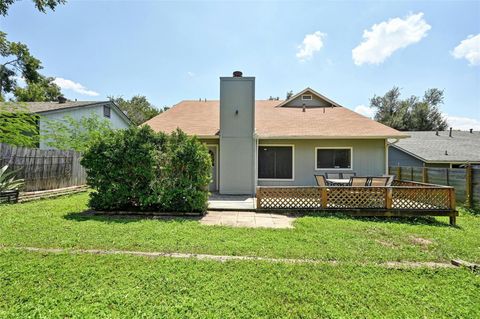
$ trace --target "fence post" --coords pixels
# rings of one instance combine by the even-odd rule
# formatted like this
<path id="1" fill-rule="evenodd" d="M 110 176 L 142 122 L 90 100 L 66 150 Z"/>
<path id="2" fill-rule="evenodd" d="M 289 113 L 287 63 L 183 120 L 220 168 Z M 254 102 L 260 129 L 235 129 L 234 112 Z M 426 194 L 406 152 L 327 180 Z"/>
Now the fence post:
<path id="1" fill-rule="evenodd" d="M 450 204 L 451 214 L 449 218 L 450 224 L 451 225 L 455 225 L 456 223 L 456 202 L 455 191 L 453 187 L 451 189 L 450 187 L 449 194 Z"/>
<path id="2" fill-rule="evenodd" d="M 321 187 L 321 207 L 323 208 L 327 208 L 328 201 L 328 197 L 327 188 L 325 187 Z"/>
<path id="3" fill-rule="evenodd" d="M 465 207 L 467 208 L 471 208 L 472 206 L 472 168 L 471 164 L 468 164 L 466 167 L 466 190 Z"/>
<path id="4" fill-rule="evenodd" d="M 422 170 L 422 182 L 424 183 L 428 183 L 428 169 L 427 167 L 423 167 Z"/>
<path id="5" fill-rule="evenodd" d="M 386 190 L 386 195 L 385 199 L 386 209 L 391 209 L 392 207 L 392 187 L 387 187 Z"/>
<path id="6" fill-rule="evenodd" d="M 397 171 L 396 176 L 397 174 L 397 180 L 401 180 L 401 167 L 399 166 L 397 166 Z"/>
<path id="7" fill-rule="evenodd" d="M 261 189 L 257 187 L 256 194 L 256 209 L 259 209 L 261 205 Z"/>

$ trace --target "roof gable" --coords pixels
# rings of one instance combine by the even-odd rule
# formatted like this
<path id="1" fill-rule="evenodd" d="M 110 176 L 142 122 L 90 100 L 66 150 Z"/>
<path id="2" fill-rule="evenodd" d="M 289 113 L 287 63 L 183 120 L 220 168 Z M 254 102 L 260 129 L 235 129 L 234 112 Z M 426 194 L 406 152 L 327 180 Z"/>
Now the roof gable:
<path id="1" fill-rule="evenodd" d="M 341 107 L 341 105 L 323 95 L 308 87 L 294 95 L 289 99 L 284 101 L 277 106 L 280 107 L 302 107 L 304 103 L 306 107 Z M 312 95 L 312 100 L 302 100 L 303 95 Z"/>

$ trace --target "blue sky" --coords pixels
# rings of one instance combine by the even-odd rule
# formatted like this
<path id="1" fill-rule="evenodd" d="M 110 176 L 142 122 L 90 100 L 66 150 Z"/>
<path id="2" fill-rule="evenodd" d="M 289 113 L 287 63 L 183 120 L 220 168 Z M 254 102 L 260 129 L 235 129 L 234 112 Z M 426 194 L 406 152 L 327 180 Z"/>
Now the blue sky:
<path id="1" fill-rule="evenodd" d="M 365 113 L 370 98 L 375 94 L 381 95 L 395 85 L 401 87 L 404 95 L 422 95 L 426 89 L 436 87 L 445 90 L 445 105 L 441 108 L 455 128 L 480 127 L 480 1 L 422 2 L 215 2 L 106 1 L 70 1 L 53 12 L 42 14 L 35 10 L 31 1 L 26 0 L 13 4 L 7 17 L 0 17 L 0 29 L 8 34 L 9 40 L 25 42 L 33 54 L 43 62 L 45 75 L 57 77 L 65 95 L 70 99 L 89 100 L 104 99 L 110 95 L 129 97 L 136 94 L 146 95 L 156 106 L 172 105 L 184 99 L 219 99 L 219 76 L 230 75 L 233 70 L 242 70 L 244 74 L 256 77 L 256 99 L 264 99 L 271 95 L 283 98 L 288 90 L 297 92 L 309 86 L 343 105 Z"/>

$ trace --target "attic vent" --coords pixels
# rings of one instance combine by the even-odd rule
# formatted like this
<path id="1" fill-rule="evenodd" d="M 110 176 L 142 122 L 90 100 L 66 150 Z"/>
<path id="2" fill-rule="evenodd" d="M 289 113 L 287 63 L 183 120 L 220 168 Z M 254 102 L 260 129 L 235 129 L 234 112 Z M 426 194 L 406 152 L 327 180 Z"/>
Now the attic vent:
<path id="1" fill-rule="evenodd" d="M 302 100 L 312 100 L 312 95 L 310 94 L 306 94 L 302 95 Z"/>

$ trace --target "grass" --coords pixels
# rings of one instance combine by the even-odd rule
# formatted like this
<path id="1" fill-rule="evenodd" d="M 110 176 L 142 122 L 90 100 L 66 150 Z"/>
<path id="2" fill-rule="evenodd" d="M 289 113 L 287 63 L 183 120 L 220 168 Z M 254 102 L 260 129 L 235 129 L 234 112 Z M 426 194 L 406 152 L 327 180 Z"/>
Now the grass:
<path id="1" fill-rule="evenodd" d="M 252 318 L 476 318 L 480 317 L 480 276 L 462 268 L 432 268 L 388 269 L 377 264 L 386 261 L 427 261 L 446 262 L 454 258 L 480 263 L 480 216 L 462 211 L 457 227 L 449 227 L 447 218 L 413 219 L 375 219 L 326 216 L 322 217 L 309 216 L 297 219 L 294 229 L 254 229 L 204 226 L 194 219 L 148 219 L 93 216 L 85 213 L 88 195 L 84 193 L 60 198 L 13 205 L 0 205 L 0 318 Z M 21 246 L 74 249 L 106 249 L 198 253 L 222 255 L 243 255 L 282 258 L 301 258 L 342 261 L 335 264 L 295 264 L 260 261 L 230 261 L 224 262 L 190 259 L 142 257 L 138 256 L 27 252 L 11 248 Z"/>
<path id="2" fill-rule="evenodd" d="M 430 261 L 447 262 L 454 258 L 458 258 L 473 262 L 480 263 L 480 217 L 464 213 L 458 219 L 458 227 L 448 226 L 448 218 L 414 219 L 398 219 L 394 220 L 338 217 L 305 217 L 297 219 L 294 229 L 256 229 L 202 226 L 197 220 L 179 218 L 171 220 L 121 218 L 90 216 L 84 214 L 88 195 L 84 193 L 67 197 L 21 204 L 0 206 L 0 246 L 24 246 L 104 249 L 199 253 L 226 255 L 244 255 L 285 258 L 303 258 L 361 263 L 391 261 Z"/>
<path id="3" fill-rule="evenodd" d="M 478 318 L 480 314 L 480 277 L 464 269 L 425 269 L 395 270 L 369 266 L 299 265 L 277 263 L 242 261 L 221 262 L 125 256 L 45 254 L 3 250 L 0 254 L 0 318 L 170 318 L 249 318 L 253 317 L 274 318 L 346 318 Z"/>

